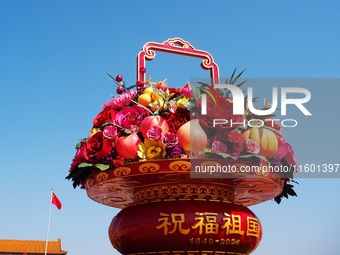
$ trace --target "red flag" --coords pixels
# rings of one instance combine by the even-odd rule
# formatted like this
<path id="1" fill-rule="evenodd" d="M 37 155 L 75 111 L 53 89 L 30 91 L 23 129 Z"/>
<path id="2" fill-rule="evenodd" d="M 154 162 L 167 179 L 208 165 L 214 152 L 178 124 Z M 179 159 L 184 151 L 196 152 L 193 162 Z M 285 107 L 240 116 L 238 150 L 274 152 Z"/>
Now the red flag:
<path id="1" fill-rule="evenodd" d="M 55 205 L 59 210 L 61 209 L 62 205 L 60 201 L 56 195 L 55 196 L 54 192 L 52 192 L 51 203 Z"/>

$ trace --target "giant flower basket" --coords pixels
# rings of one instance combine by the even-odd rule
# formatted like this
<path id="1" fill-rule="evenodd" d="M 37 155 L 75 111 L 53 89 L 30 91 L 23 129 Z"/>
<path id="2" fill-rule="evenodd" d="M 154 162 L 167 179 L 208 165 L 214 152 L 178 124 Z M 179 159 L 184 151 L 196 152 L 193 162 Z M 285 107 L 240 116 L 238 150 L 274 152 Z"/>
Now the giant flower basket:
<path id="1" fill-rule="evenodd" d="M 272 171 L 270 169 L 292 168 L 295 164 L 293 149 L 283 138 L 280 125 L 270 116 L 254 116 L 244 103 L 244 114 L 233 115 L 233 96 L 226 90 L 218 89 L 216 85 L 220 83 L 219 69 L 209 52 L 196 49 L 189 43 L 179 38 L 173 38 L 161 43 L 147 42 L 137 56 L 137 80 L 135 85 L 127 86 L 124 81 L 122 75 L 110 76 L 117 87 L 115 96 L 103 105 L 101 112 L 94 118 L 91 131 L 88 137 L 80 141 L 67 178 L 72 180 L 74 187 L 81 186 L 92 200 L 108 206 L 123 208 L 113 219 L 109 229 L 109 237 L 113 246 L 123 254 L 212 254 L 241 255 L 250 254 L 258 245 L 262 236 L 261 222 L 248 207 L 272 199 L 279 203 L 282 197 L 296 195 L 291 184 L 292 172 Z M 165 81 L 153 82 L 147 74 L 145 63 L 155 57 L 155 51 L 178 54 L 202 59 L 201 67 L 210 71 L 210 83 L 186 84 L 182 87 L 171 87 Z M 245 82 L 239 82 L 242 72 L 238 74 L 234 71 L 226 83 L 239 88 Z M 264 107 L 270 107 L 268 101 Z"/>

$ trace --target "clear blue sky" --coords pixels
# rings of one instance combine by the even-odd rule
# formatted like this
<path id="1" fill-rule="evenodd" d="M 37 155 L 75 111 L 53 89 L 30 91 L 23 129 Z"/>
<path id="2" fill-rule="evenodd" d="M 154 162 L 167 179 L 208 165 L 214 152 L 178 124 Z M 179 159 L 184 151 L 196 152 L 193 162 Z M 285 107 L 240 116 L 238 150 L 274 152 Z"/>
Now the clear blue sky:
<path id="1" fill-rule="evenodd" d="M 62 248 L 68 251 L 70 255 L 119 254 L 111 246 L 107 234 L 109 223 L 118 210 L 101 205 L 89 199 L 84 190 L 72 189 L 72 183 L 64 179 L 75 151 L 74 147 L 78 139 L 88 135 L 92 120 L 115 89 L 105 72 L 115 75 L 121 73 L 129 84 L 135 81 L 135 60 L 138 52 L 147 41 L 161 42 L 172 37 L 180 37 L 192 43 L 196 48 L 209 51 L 220 66 L 221 76 L 228 76 L 236 66 L 241 70 L 247 68 L 246 77 L 285 77 L 340 78 L 340 52 L 339 15 L 340 3 L 336 1 L 232 1 L 226 0 L 214 1 L 86 1 L 36 1 L 0 0 L 0 156 L 1 160 L 0 197 L 0 238 L 17 239 L 45 239 L 51 186 L 63 204 L 62 210 L 52 209 L 50 240 L 62 239 Z M 299 197 L 285 200 L 279 205 L 270 201 L 251 208 L 262 221 L 264 232 L 263 241 L 253 255 L 336 254 L 339 239 L 340 179 L 298 179 L 300 185 L 296 187 Z M 340 163 L 339 142 L 339 84 L 332 87 L 326 85 L 311 89 L 313 94 L 312 108 L 315 115 L 299 128 L 283 131 L 294 146 L 299 162 Z M 158 79 L 168 78 L 173 84 L 184 85 L 190 78 L 205 75 L 197 66 L 187 64 L 186 60 L 174 62 L 172 58 L 160 55 L 150 65 L 149 71 Z"/>

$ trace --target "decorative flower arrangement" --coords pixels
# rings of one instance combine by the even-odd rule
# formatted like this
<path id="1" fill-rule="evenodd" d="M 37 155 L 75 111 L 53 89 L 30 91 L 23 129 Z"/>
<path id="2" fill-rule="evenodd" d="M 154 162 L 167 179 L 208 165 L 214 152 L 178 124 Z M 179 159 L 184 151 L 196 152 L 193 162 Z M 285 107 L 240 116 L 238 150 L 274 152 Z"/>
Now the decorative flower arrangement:
<path id="1" fill-rule="evenodd" d="M 127 88 L 121 75 L 117 75 L 115 78 L 109 75 L 117 85 L 117 96 L 113 96 L 109 101 L 102 106 L 102 110 L 93 120 L 93 124 L 89 137 L 81 140 L 76 147 L 77 152 L 73 159 L 67 178 L 72 180 L 74 188 L 79 186 L 83 189 L 85 179 L 93 172 L 105 171 L 132 162 L 163 159 L 212 157 L 229 158 L 233 160 L 246 159 L 250 158 L 259 161 L 263 161 L 270 165 L 296 165 L 294 153 L 290 145 L 284 139 L 280 132 L 281 126 L 270 116 L 256 116 L 246 109 L 246 115 L 233 115 L 233 99 L 229 94 L 206 84 L 195 86 L 188 84 L 181 88 L 168 87 L 166 80 L 158 82 L 151 82 L 150 77 L 144 82 L 136 82 L 138 84 Z M 286 178 L 284 189 L 281 195 L 275 198 L 276 202 L 280 203 L 282 197 L 297 196 L 290 183 L 292 174 Z M 236 126 L 216 125 L 212 122 L 217 119 L 228 119 L 241 125 Z M 252 119 L 260 120 L 264 124 L 257 127 L 240 124 Z M 234 78 L 236 69 L 227 83 L 241 86 L 244 82 L 236 84 L 243 71 Z M 207 95 L 206 104 L 208 114 L 204 115 L 201 112 L 203 93 Z M 266 101 L 265 109 L 270 108 L 270 103 Z"/>

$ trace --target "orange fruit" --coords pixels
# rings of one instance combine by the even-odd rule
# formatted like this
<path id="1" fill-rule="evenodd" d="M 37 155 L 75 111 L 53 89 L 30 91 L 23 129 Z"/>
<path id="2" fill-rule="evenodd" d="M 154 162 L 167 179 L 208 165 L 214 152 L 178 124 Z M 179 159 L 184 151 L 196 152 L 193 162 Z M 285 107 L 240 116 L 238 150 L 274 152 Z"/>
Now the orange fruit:
<path id="1" fill-rule="evenodd" d="M 153 88 L 152 87 L 148 87 L 144 89 L 143 94 L 149 94 L 151 96 L 154 92 Z"/>
<path id="2" fill-rule="evenodd" d="M 137 102 L 138 100 L 138 103 L 146 107 L 148 107 L 148 106 L 152 101 L 152 99 L 150 95 L 148 94 L 144 94 L 144 93 L 139 96 Z"/>

